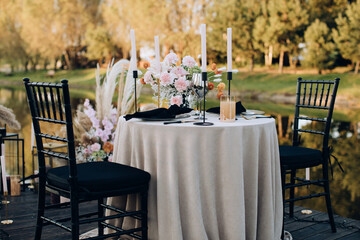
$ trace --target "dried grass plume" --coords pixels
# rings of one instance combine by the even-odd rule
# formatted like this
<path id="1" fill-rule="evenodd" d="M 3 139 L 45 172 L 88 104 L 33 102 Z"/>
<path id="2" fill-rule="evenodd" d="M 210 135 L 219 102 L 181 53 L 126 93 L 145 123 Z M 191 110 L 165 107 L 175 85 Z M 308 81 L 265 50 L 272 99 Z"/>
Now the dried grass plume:
<path id="1" fill-rule="evenodd" d="M 20 130 L 21 128 L 21 126 L 19 122 L 17 121 L 15 116 L 12 110 L 1 105 L 0 106 L 0 123 L 5 124 L 10 128 L 16 130 Z"/>

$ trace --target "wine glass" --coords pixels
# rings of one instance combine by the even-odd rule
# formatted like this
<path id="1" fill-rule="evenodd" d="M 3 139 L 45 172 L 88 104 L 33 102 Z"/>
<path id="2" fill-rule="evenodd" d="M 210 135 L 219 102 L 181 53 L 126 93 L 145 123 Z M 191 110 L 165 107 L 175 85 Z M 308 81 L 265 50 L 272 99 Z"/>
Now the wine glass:
<path id="1" fill-rule="evenodd" d="M 192 80 L 192 85 L 194 89 L 195 94 L 196 92 L 197 100 L 196 98 L 197 106 L 199 106 L 200 104 L 200 109 L 199 118 L 196 119 L 203 119 L 202 113 L 201 112 L 201 102 L 204 96 L 204 86 L 205 88 L 205 94 L 207 94 L 208 90 L 208 83 L 203 81 L 201 75 L 201 73 L 193 73 Z M 198 110 L 198 107 L 197 108 Z"/>

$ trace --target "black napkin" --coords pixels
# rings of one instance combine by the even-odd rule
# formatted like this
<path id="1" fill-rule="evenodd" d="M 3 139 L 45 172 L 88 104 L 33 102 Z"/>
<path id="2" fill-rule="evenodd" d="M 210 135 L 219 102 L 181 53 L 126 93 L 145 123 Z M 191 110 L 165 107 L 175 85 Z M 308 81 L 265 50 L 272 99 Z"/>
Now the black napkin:
<path id="1" fill-rule="evenodd" d="M 132 118 L 152 118 L 156 119 L 171 118 L 175 118 L 176 116 L 177 115 L 191 112 L 194 109 L 184 107 L 180 108 L 180 107 L 176 105 L 171 105 L 169 109 L 164 108 L 160 108 L 148 111 L 141 112 L 137 112 L 133 114 L 129 114 L 125 116 L 124 117 L 126 121 L 130 120 Z"/>
<path id="2" fill-rule="evenodd" d="M 246 110 L 244 106 L 242 105 L 241 101 L 240 101 L 236 103 L 236 113 L 239 114 L 243 112 L 246 112 Z M 215 113 L 220 113 L 220 107 L 213 107 L 215 108 L 211 108 L 206 111 L 206 112 Z"/>

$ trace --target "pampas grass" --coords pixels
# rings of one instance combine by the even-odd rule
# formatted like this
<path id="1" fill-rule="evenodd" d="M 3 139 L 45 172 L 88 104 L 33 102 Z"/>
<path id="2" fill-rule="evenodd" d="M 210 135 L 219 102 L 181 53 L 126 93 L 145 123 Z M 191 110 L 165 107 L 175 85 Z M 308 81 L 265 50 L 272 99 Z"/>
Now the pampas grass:
<path id="1" fill-rule="evenodd" d="M 97 115 L 98 119 L 104 119 L 104 117 L 110 118 L 112 105 L 112 100 L 117 83 L 119 82 L 119 88 L 124 86 L 123 81 L 125 74 L 127 68 L 129 64 L 128 60 L 123 59 L 114 64 L 114 59 L 108 66 L 106 76 L 101 84 L 101 79 L 100 74 L 99 65 L 97 66 L 96 75 L 96 107 Z M 124 91 L 119 91 L 119 95 L 121 95 L 121 100 L 125 92 L 125 88 Z"/>
<path id="2" fill-rule="evenodd" d="M 131 64 L 125 77 L 125 74 L 123 74 L 119 81 L 119 87 L 118 106 L 117 108 L 118 116 L 123 115 L 124 115 L 133 111 L 134 107 L 135 100 L 134 91 L 134 86 L 133 71 L 134 69 L 132 64 Z M 142 86 L 141 84 L 136 84 L 137 99 L 138 98 L 139 98 Z M 130 62 L 132 62 L 132 58 Z"/>
<path id="3" fill-rule="evenodd" d="M 15 116 L 12 110 L 1 105 L 0 106 L 0 123 L 5 124 L 10 128 L 11 128 L 15 130 L 20 130 L 21 126 L 19 122 L 17 121 Z"/>

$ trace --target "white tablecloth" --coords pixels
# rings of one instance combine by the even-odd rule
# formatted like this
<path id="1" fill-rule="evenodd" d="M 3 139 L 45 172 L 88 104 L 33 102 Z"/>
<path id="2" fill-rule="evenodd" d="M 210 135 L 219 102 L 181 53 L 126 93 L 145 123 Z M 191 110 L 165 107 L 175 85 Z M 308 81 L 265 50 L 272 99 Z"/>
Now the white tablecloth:
<path id="1" fill-rule="evenodd" d="M 208 127 L 196 126 L 191 123 L 165 125 L 161 122 L 146 122 L 135 119 L 126 122 L 123 118 L 119 118 L 114 148 L 114 157 L 113 161 L 133 166 L 148 171 L 151 175 L 149 194 L 149 240 L 175 240 L 179 239 L 188 240 L 233 240 L 248 239 L 267 240 L 280 239 L 282 224 L 282 198 L 279 155 L 277 136 L 274 119 L 269 118 L 248 120 L 241 118 L 233 123 L 221 123 L 216 115 L 210 115 L 206 121 L 214 122 L 213 126 Z M 120 206 L 125 204 L 124 199 L 112 198 L 109 203 Z M 134 208 L 134 199 L 126 203 L 128 208 Z"/>

